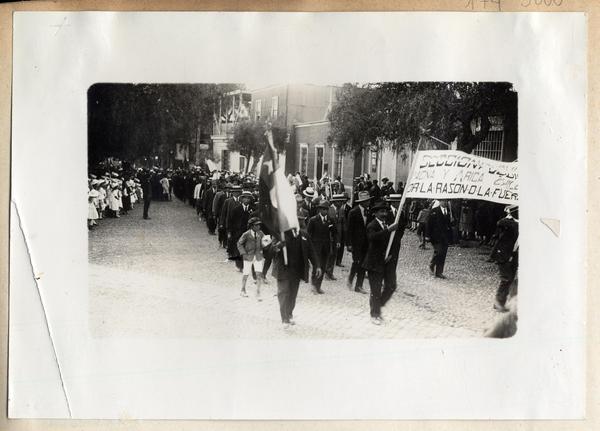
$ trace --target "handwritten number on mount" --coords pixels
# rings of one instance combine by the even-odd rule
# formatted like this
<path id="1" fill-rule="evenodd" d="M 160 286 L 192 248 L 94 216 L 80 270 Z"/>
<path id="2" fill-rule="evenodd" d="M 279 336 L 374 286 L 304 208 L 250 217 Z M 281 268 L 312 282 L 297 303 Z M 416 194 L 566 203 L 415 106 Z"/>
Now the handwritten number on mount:
<path id="1" fill-rule="evenodd" d="M 475 9 L 475 1 L 478 1 L 479 3 L 483 3 L 483 9 L 487 9 L 488 2 L 492 5 L 496 5 L 498 11 L 501 11 L 501 4 L 502 0 L 467 0 L 467 2 L 465 6 L 465 8 L 473 10 Z"/>
<path id="2" fill-rule="evenodd" d="M 540 6 L 545 5 L 546 7 L 555 6 L 562 6 L 564 0 L 522 0 L 521 2 L 521 6 L 524 7 L 528 7 L 532 5 Z"/>

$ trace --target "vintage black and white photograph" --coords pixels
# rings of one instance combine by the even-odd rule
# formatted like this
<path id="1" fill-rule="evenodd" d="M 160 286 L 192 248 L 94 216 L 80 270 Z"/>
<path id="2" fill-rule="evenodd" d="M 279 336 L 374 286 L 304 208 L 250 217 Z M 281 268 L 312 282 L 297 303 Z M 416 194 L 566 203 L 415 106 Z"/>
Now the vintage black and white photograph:
<path id="1" fill-rule="evenodd" d="M 277 84 L 255 89 L 243 84 L 94 84 L 88 91 L 88 163 L 89 295 L 91 331 L 97 336 L 138 335 L 225 338 L 368 338 L 509 337 L 517 331 L 518 219 L 518 130 L 517 93 L 509 82 L 383 82 L 333 85 Z"/>
<path id="2" fill-rule="evenodd" d="M 463 13 L 57 12 L 14 13 L 10 195 L 9 416 L 15 418 L 226 420 L 322 420 L 575 419 L 585 417 L 585 317 L 586 111 L 586 18 L 584 14 Z"/>

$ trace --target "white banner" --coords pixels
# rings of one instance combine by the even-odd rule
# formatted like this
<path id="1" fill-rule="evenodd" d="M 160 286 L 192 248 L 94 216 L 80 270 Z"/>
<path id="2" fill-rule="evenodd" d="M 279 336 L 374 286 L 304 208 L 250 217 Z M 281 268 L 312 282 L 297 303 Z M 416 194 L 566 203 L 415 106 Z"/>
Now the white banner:
<path id="1" fill-rule="evenodd" d="M 473 199 L 490 201 L 505 204 L 518 204 L 518 162 L 507 163 L 468 154 L 461 151 L 445 150 L 436 151 L 421 151 L 416 153 L 411 176 L 405 188 L 406 198 L 447 199 Z"/>

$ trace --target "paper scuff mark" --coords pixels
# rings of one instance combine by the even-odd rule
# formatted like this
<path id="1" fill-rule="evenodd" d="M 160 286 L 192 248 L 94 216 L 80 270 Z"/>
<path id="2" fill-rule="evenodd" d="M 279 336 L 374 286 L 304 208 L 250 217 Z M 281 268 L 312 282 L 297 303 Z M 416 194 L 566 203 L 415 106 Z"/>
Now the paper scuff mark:
<path id="1" fill-rule="evenodd" d="M 22 221 L 16 202 L 11 199 L 11 205 L 14 210 L 13 214 L 16 215 L 16 225 L 21 233 L 27 254 L 27 258 L 36 289 L 43 313 L 45 325 L 51 344 L 55 363 L 57 367 L 62 389 L 64 395 L 69 417 L 72 418 L 72 413 L 70 404 L 64 381 L 62 370 L 57 353 L 55 344 L 49 322 L 43 296 L 38 281 L 44 273 L 42 272 L 36 273 L 33 263 L 29 244 L 27 240 L 27 236 L 23 228 Z M 14 223 L 14 219 L 10 221 Z"/>
<path id="2" fill-rule="evenodd" d="M 560 237 L 560 221 L 559 219 L 547 218 L 540 218 L 541 223 L 548 227 L 557 238 Z"/>

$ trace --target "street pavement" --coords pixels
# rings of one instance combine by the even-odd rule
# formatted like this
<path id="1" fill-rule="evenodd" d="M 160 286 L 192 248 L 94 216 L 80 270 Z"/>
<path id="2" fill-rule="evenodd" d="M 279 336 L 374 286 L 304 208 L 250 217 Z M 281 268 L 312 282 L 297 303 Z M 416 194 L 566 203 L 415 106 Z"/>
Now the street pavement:
<path id="1" fill-rule="evenodd" d="M 275 281 L 269 274 L 270 284 L 263 286 L 262 301 L 255 299 L 255 285 L 249 280 L 249 298 L 240 297 L 241 275 L 217 243 L 216 237 L 209 235 L 204 222 L 199 220 L 193 208 L 175 199 L 169 202 L 153 201 L 150 210 L 151 220 L 143 220 L 139 203 L 128 215 L 115 219 L 103 219 L 89 234 L 89 292 L 90 328 L 94 337 L 142 337 L 236 339 L 272 339 L 303 338 L 308 339 L 478 337 L 498 316 L 491 308 L 498 279 L 496 265 L 486 262 L 490 249 L 453 247 L 449 249 L 445 273 L 447 280 L 433 278 L 427 266 L 433 250 L 421 250 L 415 233 L 408 231 L 404 235 L 398 267 L 398 289 L 383 310 L 385 325 L 377 326 L 370 323 L 368 296 L 348 290 L 345 284 L 351 261 L 349 253 L 344 253 L 344 267 L 335 269 L 336 281 L 323 280 L 324 295 L 312 295 L 309 284 L 301 284 L 294 316 L 296 325 L 285 330 L 280 321 Z M 363 286 L 368 290 L 368 280 Z"/>

